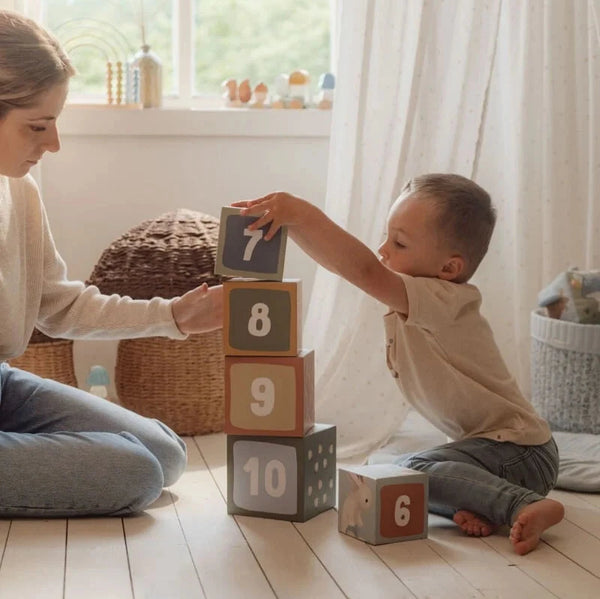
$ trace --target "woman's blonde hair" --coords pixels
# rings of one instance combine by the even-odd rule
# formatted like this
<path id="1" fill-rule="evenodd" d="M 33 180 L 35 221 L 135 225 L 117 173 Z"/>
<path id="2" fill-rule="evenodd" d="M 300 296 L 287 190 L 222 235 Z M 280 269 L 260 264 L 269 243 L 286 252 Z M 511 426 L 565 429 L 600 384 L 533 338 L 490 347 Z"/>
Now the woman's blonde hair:
<path id="1" fill-rule="evenodd" d="M 15 108 L 24 108 L 35 105 L 40 95 L 55 85 L 66 82 L 76 71 L 57 40 L 34 21 L 12 11 L 0 10 L 0 119 L 4 118 L 9 111 Z"/>

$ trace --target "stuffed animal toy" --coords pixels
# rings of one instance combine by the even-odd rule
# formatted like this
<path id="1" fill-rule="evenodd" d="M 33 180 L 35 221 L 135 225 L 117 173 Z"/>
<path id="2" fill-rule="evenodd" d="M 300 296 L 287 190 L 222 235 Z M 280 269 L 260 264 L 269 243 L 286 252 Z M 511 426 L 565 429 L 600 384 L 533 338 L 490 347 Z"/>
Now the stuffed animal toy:
<path id="1" fill-rule="evenodd" d="M 540 307 L 545 307 L 549 317 L 584 324 L 600 324 L 600 306 L 598 300 L 589 295 L 600 291 L 600 271 L 580 271 L 575 267 L 561 273 L 545 288 L 538 294 L 538 303 Z"/>

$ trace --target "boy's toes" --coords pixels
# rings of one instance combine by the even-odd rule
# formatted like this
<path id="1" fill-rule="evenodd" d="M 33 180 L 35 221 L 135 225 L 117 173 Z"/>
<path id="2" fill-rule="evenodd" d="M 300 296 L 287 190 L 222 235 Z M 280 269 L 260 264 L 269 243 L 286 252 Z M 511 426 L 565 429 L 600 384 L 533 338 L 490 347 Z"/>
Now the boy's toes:
<path id="1" fill-rule="evenodd" d="M 488 536 L 494 533 L 498 527 L 483 517 L 466 510 L 459 510 L 453 515 L 453 520 L 468 536 Z"/>

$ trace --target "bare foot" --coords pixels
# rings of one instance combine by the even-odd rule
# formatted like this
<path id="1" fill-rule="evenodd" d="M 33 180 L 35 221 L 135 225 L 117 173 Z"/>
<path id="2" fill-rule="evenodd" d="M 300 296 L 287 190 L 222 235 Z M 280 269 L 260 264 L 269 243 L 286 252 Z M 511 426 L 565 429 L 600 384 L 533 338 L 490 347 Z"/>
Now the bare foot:
<path id="1" fill-rule="evenodd" d="M 482 516 L 478 515 L 466 510 L 459 510 L 453 515 L 453 520 L 467 535 L 474 536 L 480 536 L 484 537 L 493 534 L 498 529 L 498 525 L 494 524 Z"/>
<path id="2" fill-rule="evenodd" d="M 548 528 L 560 522 L 564 516 L 564 508 L 562 504 L 557 501 L 546 498 L 539 501 L 526 505 L 518 514 L 512 526 L 510 533 L 510 539 L 517 554 L 523 555 L 533 550 L 539 543 L 541 534 Z"/>

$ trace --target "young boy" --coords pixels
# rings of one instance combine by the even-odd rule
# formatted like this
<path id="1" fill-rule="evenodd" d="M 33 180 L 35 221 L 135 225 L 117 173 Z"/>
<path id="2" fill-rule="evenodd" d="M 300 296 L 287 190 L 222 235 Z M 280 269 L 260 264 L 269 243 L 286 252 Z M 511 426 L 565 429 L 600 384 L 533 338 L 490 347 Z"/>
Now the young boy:
<path id="1" fill-rule="evenodd" d="M 385 319 L 388 367 L 405 397 L 413 407 L 455 442 L 412 455 L 400 456 L 398 464 L 429 473 L 430 510 L 450 517 L 469 535 L 488 536 L 501 525 L 511 525 L 510 538 L 516 552 L 523 555 L 536 547 L 543 531 L 562 520 L 565 511 L 561 503 L 545 497 L 555 484 L 558 468 L 558 452 L 547 423 L 538 416 L 519 390 L 502 359 L 487 321 L 480 314 L 481 294 L 469 281 L 486 252 L 495 222 L 495 212 L 487 192 L 470 180 L 455 174 L 429 174 L 411 179 L 391 208 L 387 223 L 387 237 L 379 249 L 380 258 L 310 203 L 286 193 L 274 193 L 257 200 L 234 203 L 248 215 L 261 215 L 251 229 L 271 224 L 265 237 L 267 241 L 285 224 L 293 240 L 316 261 L 390 307 Z"/>

